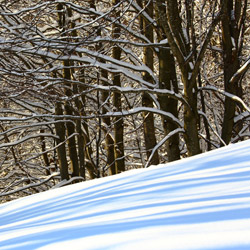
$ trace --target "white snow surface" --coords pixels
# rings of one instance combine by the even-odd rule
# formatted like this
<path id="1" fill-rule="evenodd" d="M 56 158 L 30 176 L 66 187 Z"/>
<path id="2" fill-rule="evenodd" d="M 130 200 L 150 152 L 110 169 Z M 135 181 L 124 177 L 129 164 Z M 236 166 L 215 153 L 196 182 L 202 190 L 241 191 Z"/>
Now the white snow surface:
<path id="1" fill-rule="evenodd" d="M 230 145 L 207 153 L 172 163 L 155 166 L 145 169 L 132 170 L 121 174 L 59 188 L 6 203 L 0 206 L 0 249 L 50 249 L 68 249 L 72 250 L 83 249 L 152 250 L 194 250 L 198 249 L 235 250 L 250 250 L 250 140 L 238 143 Z"/>

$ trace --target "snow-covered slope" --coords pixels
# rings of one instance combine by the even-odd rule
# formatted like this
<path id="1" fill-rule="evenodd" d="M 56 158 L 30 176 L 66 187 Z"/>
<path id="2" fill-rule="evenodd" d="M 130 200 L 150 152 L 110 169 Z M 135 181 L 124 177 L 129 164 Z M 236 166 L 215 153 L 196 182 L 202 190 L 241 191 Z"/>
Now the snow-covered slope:
<path id="1" fill-rule="evenodd" d="M 93 249 L 142 250 L 211 249 L 250 250 L 250 140 L 243 142 L 174 163 L 150 167 L 149 169 L 132 170 L 119 175 L 64 187 L 13 201 L 0 206 L 0 249 L 54 249 L 86 250 Z"/>

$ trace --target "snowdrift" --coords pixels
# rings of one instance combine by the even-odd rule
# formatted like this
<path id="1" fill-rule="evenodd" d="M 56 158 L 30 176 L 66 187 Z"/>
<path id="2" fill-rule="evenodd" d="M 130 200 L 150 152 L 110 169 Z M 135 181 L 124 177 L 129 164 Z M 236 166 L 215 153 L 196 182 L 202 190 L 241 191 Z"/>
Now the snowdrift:
<path id="1" fill-rule="evenodd" d="M 205 249 L 250 250 L 250 140 L 246 141 L 173 163 L 155 166 L 145 169 L 133 170 L 114 176 L 77 184 L 49 191 L 10 202 L 0 206 L 0 249 L 61 249 L 85 249 L 150 250 L 188 250 Z"/>

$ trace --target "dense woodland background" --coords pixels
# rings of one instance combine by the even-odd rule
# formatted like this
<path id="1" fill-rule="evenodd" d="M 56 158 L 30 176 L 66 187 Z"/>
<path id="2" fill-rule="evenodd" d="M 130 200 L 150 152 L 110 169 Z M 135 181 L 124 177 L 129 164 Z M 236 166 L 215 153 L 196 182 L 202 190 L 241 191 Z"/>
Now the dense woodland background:
<path id="1" fill-rule="evenodd" d="M 248 70 L 250 66 L 250 8 L 248 0 L 167 0 L 111 0 L 65 1 L 61 0 L 41 1 L 30 1 L 0 0 L 0 201 L 5 202 L 13 199 L 64 185 L 115 174 L 134 168 L 142 168 L 150 165 L 169 162 L 250 138 L 250 94 Z"/>

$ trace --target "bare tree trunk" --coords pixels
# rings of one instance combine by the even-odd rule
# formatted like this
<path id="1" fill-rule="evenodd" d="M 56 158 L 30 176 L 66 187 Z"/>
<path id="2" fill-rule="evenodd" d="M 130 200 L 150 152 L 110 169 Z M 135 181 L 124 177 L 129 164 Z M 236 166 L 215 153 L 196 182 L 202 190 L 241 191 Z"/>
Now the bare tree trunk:
<path id="1" fill-rule="evenodd" d="M 187 78 L 185 79 L 183 78 L 184 82 L 187 81 L 184 85 L 184 96 L 190 107 L 187 107 L 187 105 L 184 106 L 184 126 L 185 132 L 184 136 L 186 143 L 189 157 L 190 156 L 191 156 L 201 153 L 200 144 L 199 145 L 198 126 L 199 122 L 197 104 L 197 90 L 193 91 L 193 87 L 191 87 L 189 82 Z"/>
<path id="2" fill-rule="evenodd" d="M 58 161 L 59 161 L 61 180 L 67 179 L 65 180 L 69 180 L 68 166 L 66 149 L 65 144 L 66 135 L 65 130 L 65 124 L 61 122 L 59 123 L 55 123 L 55 127 L 56 133 L 59 138 L 57 141 L 57 145 L 61 145 L 57 147 Z M 57 116 L 61 116 L 63 115 L 63 111 L 62 106 L 58 101 L 55 105 L 55 115 Z M 56 118 L 56 122 L 58 120 L 60 120 L 60 118 Z"/>
<path id="3" fill-rule="evenodd" d="M 83 131 L 82 126 L 82 122 L 81 120 L 77 120 L 76 123 L 76 131 L 78 134 L 77 140 L 77 144 L 79 163 L 79 172 L 80 176 L 84 178 L 86 181 L 85 164 L 85 143 Z M 75 98 L 75 103 L 77 114 L 78 115 L 81 117 L 83 114 L 84 107 L 83 106 L 82 100 L 79 96 L 78 98 Z M 70 25 L 70 29 L 72 29 L 72 37 L 77 37 L 77 31 L 75 28 L 76 26 L 75 21 L 71 20 Z M 79 94 L 79 90 L 81 88 L 76 85 L 78 84 L 73 84 L 73 92 L 75 95 Z M 73 16 L 72 10 L 69 8 L 67 8 L 68 16 L 71 17 Z M 75 74 L 74 69 L 71 69 L 72 73 L 70 74 Z M 83 69 L 82 72 L 84 72 Z"/>
<path id="4" fill-rule="evenodd" d="M 82 128 L 82 122 L 81 120 L 77 120 L 76 123 L 76 130 L 78 134 L 77 141 L 78 148 L 79 164 L 79 170 L 80 176 L 86 179 L 85 172 L 85 143 L 84 136 Z M 77 113 L 80 117 L 82 116 L 83 106 L 80 98 L 76 98 L 75 100 L 76 110 L 77 108 Z M 77 85 L 75 85 L 74 84 L 73 89 L 74 94 L 78 94 L 79 92 L 79 90 Z"/>
<path id="5" fill-rule="evenodd" d="M 116 174 L 115 162 L 114 143 L 114 139 L 111 134 L 111 122 L 110 117 L 104 117 L 103 120 L 105 128 L 105 147 L 107 154 L 107 163 L 109 171 L 110 174 L 112 175 Z M 102 98 L 102 102 L 106 102 L 109 97 L 110 99 L 110 94 L 104 91 L 103 90 L 101 100 Z M 102 109 L 102 113 L 104 114 L 108 112 L 108 111 L 104 106 Z"/>
<path id="6" fill-rule="evenodd" d="M 175 63 L 174 57 L 170 51 L 169 45 L 164 46 L 160 47 L 158 55 L 159 61 L 159 88 L 164 89 L 172 90 L 176 93 L 178 93 L 178 86 L 176 74 Z M 179 139 L 179 135 L 175 134 L 167 140 L 166 145 L 166 149 L 168 156 L 168 161 L 174 161 L 180 159 Z M 178 110 L 177 108 L 178 104 L 178 100 L 165 96 L 159 95 L 158 98 L 162 111 L 168 112 L 172 114 L 176 117 L 178 117 Z M 168 121 L 162 117 L 163 126 L 165 135 L 166 136 L 171 132 L 176 129 L 177 129 L 177 125 L 175 123 Z M 160 18 L 156 17 L 157 24 L 160 28 L 160 30 L 157 30 L 159 42 L 166 39 L 166 34 L 164 34 L 164 31 L 161 26 Z M 166 13 L 166 7 L 162 6 L 163 9 Z M 156 8 L 156 16 L 159 14 Z"/>
<path id="7" fill-rule="evenodd" d="M 111 134 L 111 121 L 110 117 L 104 117 L 106 118 L 102 118 L 103 124 L 104 122 L 105 142 L 105 147 L 107 154 L 107 162 L 108 168 L 110 175 L 112 175 L 116 174 L 115 164 L 114 139 Z M 104 114 L 108 112 L 107 108 L 105 107 L 109 104 L 108 100 L 110 97 L 110 93 L 106 91 L 102 91 L 101 95 L 101 99 L 102 103 L 105 103 L 105 105 L 102 105 L 102 113 Z M 103 79 L 108 79 L 108 72 L 102 69 L 101 70 L 101 75 Z M 96 5 L 95 0 L 91 0 L 90 7 L 96 10 Z M 96 45 L 96 50 L 99 51 L 102 49 L 102 44 L 101 42 Z M 101 31 L 102 30 L 97 27 L 97 36 L 101 36 Z M 103 86 L 108 84 L 104 81 L 102 81 Z M 105 63 L 105 61 L 101 59 L 98 61 Z"/>
<path id="8" fill-rule="evenodd" d="M 176 75 L 175 70 L 175 61 L 168 48 L 167 49 L 161 48 L 159 51 L 159 87 L 163 89 L 174 90 L 177 94 L 178 90 Z M 175 134 L 169 138 L 166 143 L 166 148 L 168 156 L 168 161 L 174 161 L 180 159 L 179 138 L 179 134 Z M 158 99 L 162 110 L 168 112 L 172 114 L 176 117 L 178 117 L 178 111 L 177 109 L 178 101 L 172 98 L 165 96 L 159 96 Z M 164 131 L 166 136 L 171 132 L 177 128 L 176 124 L 170 121 L 168 121 L 162 117 Z"/>
<path id="9" fill-rule="evenodd" d="M 72 171 L 72 176 L 79 176 L 79 165 L 78 160 L 77 147 L 76 143 L 75 136 L 71 136 L 76 132 L 75 129 L 74 123 L 67 123 L 66 126 L 67 132 L 68 138 L 69 136 L 68 143 L 69 155 L 72 168 L 73 172 Z M 64 92 L 67 97 L 69 97 L 72 95 L 71 84 L 69 83 L 71 79 L 70 63 L 68 59 L 62 62 L 64 67 L 63 70 L 63 77 L 68 81 L 65 81 L 65 86 Z M 62 3 L 58 3 L 58 13 L 59 25 L 61 29 L 65 31 L 66 21 L 65 13 L 63 13 L 64 7 Z M 72 116 L 73 114 L 71 106 L 69 102 L 70 101 L 66 101 L 64 105 L 65 113 L 67 115 Z"/>
<path id="10" fill-rule="evenodd" d="M 42 156 L 43 160 L 45 164 L 46 170 L 46 174 L 49 175 L 50 175 L 49 165 L 50 165 L 49 159 L 48 155 L 46 151 L 46 146 L 45 137 L 43 136 L 40 137 L 41 142 Z M 40 132 L 41 134 L 44 133 L 44 129 L 40 129 Z"/>
<path id="11" fill-rule="evenodd" d="M 145 144 L 147 155 L 148 160 L 150 156 L 154 147 L 155 147 L 157 143 L 155 133 L 154 117 L 152 113 L 148 112 L 143 112 L 144 124 L 143 123 L 144 132 Z M 143 30 L 143 34 L 146 36 L 149 41 L 153 43 L 154 38 L 153 35 L 153 29 L 152 24 L 151 24 L 146 20 L 141 18 L 140 23 L 141 21 L 141 29 Z M 153 51 L 150 47 L 145 47 L 144 50 L 144 56 L 143 60 L 144 64 L 148 67 L 153 71 L 153 65 L 154 61 L 153 56 Z M 153 106 L 153 102 L 148 93 L 143 93 L 142 96 L 142 104 L 144 107 L 148 107 L 152 108 Z M 145 10 L 150 17 L 153 17 L 153 1 L 150 1 L 145 8 Z M 155 165 L 159 164 L 159 157 L 157 149 L 153 156 L 149 165 Z M 146 71 L 143 76 L 144 81 L 152 82 L 152 78 Z M 138 4 L 143 8 L 141 1 L 138 1 Z"/>
<path id="12" fill-rule="evenodd" d="M 94 163 L 92 158 L 93 152 L 90 142 L 89 130 L 87 122 L 85 120 L 81 120 L 81 125 L 83 128 L 81 131 L 83 137 L 84 153 L 83 153 L 85 157 L 84 158 L 84 164 L 89 174 L 90 179 L 98 178 L 97 177 L 97 169 Z M 86 103 L 86 99 L 84 94 L 81 94 L 80 102 L 81 108 L 80 113 L 81 111 L 81 116 L 86 116 L 85 107 L 84 107 Z M 81 72 L 80 81 L 84 83 L 85 81 L 84 71 L 82 68 Z M 85 89 L 83 86 L 79 86 L 79 91 L 82 93 Z M 83 170 L 80 169 L 80 173 L 83 171 L 85 172 L 85 169 Z M 81 165 L 81 160 L 79 160 L 79 161 Z M 80 156 L 81 152 L 80 154 L 79 152 L 79 158 Z M 79 145 L 81 148 L 80 144 Z"/>
<path id="13" fill-rule="evenodd" d="M 190 40 L 189 35 L 194 24 L 192 19 L 188 18 L 183 26 L 183 22 L 180 16 L 180 9 L 177 0 L 171 0 L 167 1 L 161 0 L 156 0 L 156 4 L 158 15 L 172 51 L 179 65 L 181 73 L 183 85 L 184 85 L 184 97 L 188 105 L 184 104 L 184 126 L 185 132 L 184 136 L 187 148 L 188 154 L 190 156 L 201 153 L 199 141 L 198 130 L 199 120 L 197 104 L 197 95 L 198 89 L 196 80 L 199 72 L 199 68 L 209 42 L 215 27 L 219 21 L 219 17 L 214 18 L 208 31 L 207 32 L 205 37 L 201 44 L 198 56 L 195 60 L 193 50 L 197 48 L 190 48 Z M 186 16 L 190 15 L 189 8 L 191 7 L 192 1 L 186 1 Z M 167 15 L 164 9 L 165 4 L 167 7 Z"/>
<path id="14" fill-rule="evenodd" d="M 240 64 L 239 57 L 241 52 L 239 46 L 239 36 L 244 34 L 244 27 L 242 26 L 244 23 L 241 19 L 245 17 L 247 1 L 245 1 L 245 8 L 242 7 L 243 3 L 240 1 L 225 0 L 221 0 L 223 14 L 222 17 L 222 37 L 223 53 L 224 83 L 225 91 L 235 95 L 238 95 L 242 90 L 240 84 L 240 80 L 232 83 L 229 81 L 239 68 Z M 235 111 L 236 107 L 235 101 L 228 97 L 225 97 L 225 102 L 224 107 L 225 107 L 223 120 L 222 127 L 222 134 L 221 136 L 225 143 L 229 144 L 231 140 L 234 124 Z"/>
<path id="15" fill-rule="evenodd" d="M 123 117 L 115 117 L 114 126 L 114 139 L 115 145 L 114 149 L 115 159 L 115 169 L 116 173 L 119 173 L 125 171 L 125 167 L 124 148 L 124 132 Z M 116 109 L 116 111 L 122 111 L 121 98 L 121 94 L 115 91 L 114 96 L 114 106 Z M 120 33 L 121 31 L 119 26 L 114 23 L 112 27 L 112 34 L 114 39 L 118 39 L 120 37 Z M 114 59 L 119 60 L 121 59 L 121 50 L 118 46 L 114 45 L 112 52 L 112 55 Z M 113 76 L 113 84 L 116 86 L 121 87 L 121 83 L 120 74 L 118 73 L 114 73 Z M 118 4 L 121 0 L 113 0 L 113 5 L 114 5 Z M 120 16 L 120 11 L 116 11 L 116 18 L 118 19 Z"/>
<path id="16" fill-rule="evenodd" d="M 186 142 L 188 154 L 190 156 L 198 154 L 201 152 L 199 143 L 198 130 L 198 126 L 199 122 L 197 106 L 197 86 L 196 81 L 194 77 L 192 78 L 193 73 L 189 63 L 187 63 L 185 58 L 190 54 L 190 42 L 185 40 L 189 39 L 189 30 L 193 25 L 188 18 L 189 7 L 186 3 L 187 23 L 187 28 L 186 32 L 188 37 L 185 37 L 182 27 L 182 21 L 179 14 L 180 11 L 176 0 L 168 1 L 167 7 L 168 19 L 169 24 L 172 30 L 178 44 L 180 51 L 183 51 L 177 57 L 178 62 L 182 73 L 182 79 L 184 87 L 184 97 L 189 105 L 189 108 L 186 104 L 184 107 L 184 126 L 185 132 L 184 137 Z M 178 60 L 179 56 L 181 59 Z"/>

